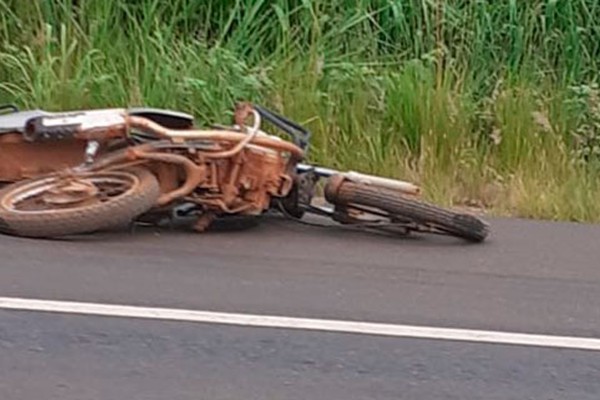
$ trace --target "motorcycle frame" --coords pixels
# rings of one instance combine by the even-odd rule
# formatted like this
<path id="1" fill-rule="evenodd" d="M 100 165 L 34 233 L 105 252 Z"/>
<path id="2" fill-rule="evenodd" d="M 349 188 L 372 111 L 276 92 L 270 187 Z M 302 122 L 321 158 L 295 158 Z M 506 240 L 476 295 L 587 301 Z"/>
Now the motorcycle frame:
<path id="1" fill-rule="evenodd" d="M 149 168 L 159 180 L 161 194 L 153 211 L 173 210 L 177 213 L 181 204 L 186 210 L 199 209 L 210 218 L 225 214 L 260 214 L 272 206 L 274 201 L 288 213 L 297 218 L 308 212 L 333 216 L 334 210 L 312 206 L 315 186 L 320 179 L 334 177 L 383 186 L 411 195 L 419 194 L 419 188 L 411 183 L 352 172 L 343 172 L 302 163 L 308 152 L 311 134 L 300 125 L 274 112 L 250 103 L 238 103 L 235 110 L 233 126 L 210 129 L 198 129 L 193 126 L 180 123 L 170 126 L 146 115 L 135 115 L 123 109 L 109 109 L 62 113 L 38 116 L 29 120 L 23 132 L 4 133 L 0 138 L 0 180 L 12 181 L 49 173 L 91 172 L 106 169 L 120 169 L 134 167 Z M 260 127 L 263 118 L 290 136 L 291 142 L 263 132 Z M 251 128 L 244 124 L 250 115 L 254 117 L 254 124 Z M 150 135 L 153 140 L 143 141 L 144 135 Z M 118 151 L 113 150 L 114 146 L 122 146 Z"/>

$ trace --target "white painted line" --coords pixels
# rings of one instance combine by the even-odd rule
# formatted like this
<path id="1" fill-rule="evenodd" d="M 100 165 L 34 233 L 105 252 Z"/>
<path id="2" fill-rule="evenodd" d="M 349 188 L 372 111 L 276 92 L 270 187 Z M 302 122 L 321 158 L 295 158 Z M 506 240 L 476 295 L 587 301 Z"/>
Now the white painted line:
<path id="1" fill-rule="evenodd" d="M 254 327 L 308 330 L 356 334 L 375 335 L 410 338 L 458 341 L 526 346 L 575 349 L 600 351 L 600 339 L 588 338 L 477 330 L 444 328 L 378 323 L 275 316 L 163 308 L 62 301 L 0 297 L 0 309 L 74 314 L 166 320 Z"/>

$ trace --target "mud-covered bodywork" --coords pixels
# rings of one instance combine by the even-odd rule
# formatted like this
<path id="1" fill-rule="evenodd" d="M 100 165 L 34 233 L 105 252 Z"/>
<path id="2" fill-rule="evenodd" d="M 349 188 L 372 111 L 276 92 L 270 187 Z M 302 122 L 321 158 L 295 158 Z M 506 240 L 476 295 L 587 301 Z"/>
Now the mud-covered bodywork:
<path id="1" fill-rule="evenodd" d="M 146 220 L 184 214 L 195 218 L 194 229 L 202 232 L 216 219 L 234 215 L 257 216 L 270 209 L 278 210 L 288 217 L 299 220 L 306 212 L 329 217 L 342 224 L 405 234 L 414 231 L 453 235 L 477 242 L 484 240 L 488 233 L 488 225 L 475 216 L 444 209 L 417 199 L 419 188 L 408 182 L 349 171 L 345 172 L 304 164 L 309 146 L 310 132 L 299 124 L 260 106 L 244 102 L 235 106 L 232 126 L 214 126 L 208 129 L 195 127 L 193 117 L 176 111 L 148 108 L 119 108 L 78 110 L 54 113 L 43 110 L 19 111 L 12 107 L 0 108 L 0 181 L 10 184 L 0 192 L 0 232 L 29 237 L 49 237 L 85 233 L 130 223 L 134 220 Z M 314 205 L 312 200 L 322 179 L 325 198 L 333 207 Z M 266 121 L 288 136 L 289 140 L 261 129 L 261 121 Z"/>
<path id="2" fill-rule="evenodd" d="M 55 171 L 81 164 L 84 160 L 87 140 L 83 138 L 61 138 L 61 140 L 33 140 L 27 137 L 27 127 L 30 122 L 43 117 L 67 115 L 71 116 L 79 114 L 84 115 L 87 111 L 52 112 L 39 109 L 19 111 L 14 105 L 0 106 L 0 182 L 5 183 L 33 177 L 38 175 Z M 141 107 L 120 110 L 128 115 L 142 117 L 155 122 L 170 129 L 189 129 L 193 127 L 194 119 L 192 115 L 172 110 Z"/>

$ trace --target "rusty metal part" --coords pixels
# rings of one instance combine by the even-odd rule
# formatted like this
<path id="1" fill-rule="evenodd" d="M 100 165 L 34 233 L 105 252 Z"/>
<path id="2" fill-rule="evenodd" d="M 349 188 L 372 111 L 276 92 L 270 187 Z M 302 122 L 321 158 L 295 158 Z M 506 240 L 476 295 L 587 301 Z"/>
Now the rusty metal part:
<path id="1" fill-rule="evenodd" d="M 180 182 L 185 180 L 185 173 L 178 164 L 155 162 L 148 165 L 148 162 L 144 160 L 139 161 L 146 163 L 146 167 L 151 170 L 157 179 L 158 180 L 161 193 L 171 192 L 180 187 Z"/>
<path id="2" fill-rule="evenodd" d="M 112 168 L 120 168 L 126 163 L 132 164 L 140 161 L 136 154 L 147 152 L 157 151 L 163 143 L 157 142 L 159 143 L 147 143 L 131 147 L 122 148 L 106 154 L 101 157 L 97 157 L 93 164 L 90 165 L 80 166 L 81 169 L 87 171 L 97 171 Z"/>
<path id="3" fill-rule="evenodd" d="M 92 169 L 119 168 L 136 160 L 177 163 L 184 167 L 186 182 L 178 189 L 162 196 L 159 203 L 163 204 L 187 195 L 197 187 L 203 188 L 210 191 L 221 198 L 223 206 L 219 203 L 211 204 L 222 208 L 224 212 L 233 212 L 237 210 L 237 206 L 231 206 L 239 197 L 252 205 L 245 208 L 263 209 L 269 205 L 269 195 L 285 195 L 291 189 L 292 179 L 285 173 L 287 166 L 287 160 L 276 154 L 254 148 L 245 151 L 236 157 L 220 160 L 206 160 L 207 164 L 195 163 L 186 156 L 160 152 L 160 146 L 156 144 L 145 144 L 114 154 L 110 154 L 104 159 L 99 159 Z M 201 177 L 195 174 L 198 168 L 202 173 Z M 174 148 L 186 148 L 182 145 L 173 145 Z M 203 157 L 205 153 L 200 152 L 199 157 Z"/>
<path id="4" fill-rule="evenodd" d="M 252 144 L 234 151 L 229 151 L 221 157 L 215 158 L 207 156 L 214 153 L 194 148 L 192 143 L 174 143 L 167 140 L 137 146 L 121 152 L 109 155 L 103 159 L 99 159 L 93 168 L 102 168 L 113 167 L 141 159 L 154 162 L 147 167 L 157 169 L 156 165 L 163 163 L 176 163 L 183 166 L 186 183 L 179 188 L 161 196 L 159 203 L 163 205 L 178 198 L 186 197 L 197 188 L 204 192 L 197 201 L 208 207 L 228 213 L 251 212 L 268 208 L 271 196 L 285 196 L 293 187 L 293 162 L 282 154 L 268 147 Z M 201 168 L 202 176 L 195 176 L 196 168 Z M 248 140 L 251 135 L 235 133 Z M 185 156 L 165 152 L 186 152 Z M 166 186 L 161 181 L 161 187 Z"/>
<path id="5" fill-rule="evenodd" d="M 101 159 L 97 162 L 103 165 L 101 169 L 112 168 L 119 168 L 137 160 L 152 161 L 146 167 L 155 170 L 159 169 L 158 165 L 168 163 L 182 166 L 184 183 L 177 188 L 161 195 L 157 205 L 165 205 L 174 200 L 188 196 L 197 188 L 209 192 L 188 199 L 209 208 L 227 213 L 258 212 L 268 208 L 271 196 L 285 196 L 292 188 L 293 180 L 287 171 L 291 168 L 286 159 L 265 149 L 253 147 L 226 159 L 204 159 L 204 153 L 185 155 L 162 152 L 168 149 L 160 149 L 158 145 L 146 144 L 130 148 L 126 151 L 109 155 L 110 162 Z M 172 151 L 178 148 L 185 149 L 184 145 L 173 145 Z M 165 179 L 174 179 L 172 174 Z M 161 187 L 166 186 L 161 181 Z M 196 159 L 195 163 L 190 158 Z"/>
<path id="6" fill-rule="evenodd" d="M 12 150 L 7 151 L 9 145 L 27 151 L 22 154 L 33 154 L 37 151 L 44 162 L 38 163 L 35 157 L 22 155 L 13 161 L 14 170 L 4 173 L 18 179 L 26 177 L 24 166 L 32 168 L 31 176 L 68 169 L 77 177 L 85 173 L 141 167 L 151 170 L 159 180 L 161 194 L 154 209 L 158 210 L 180 199 L 193 202 L 205 208 L 205 212 L 216 214 L 258 214 L 269 207 L 272 196 L 286 196 L 292 188 L 295 161 L 303 159 L 304 153 L 297 145 L 259 131 L 260 115 L 247 105 L 239 108 L 236 121 L 243 123 L 253 113 L 255 118 L 252 126 L 244 126 L 243 132 L 231 130 L 171 130 L 145 118 L 125 115 L 125 129 L 122 124 L 89 126 L 87 130 L 79 130 L 69 139 L 39 143 L 25 141 L 18 135 L 7 134 L 0 137 L 0 177 L 7 164 L 2 152 L 6 151 L 8 159 L 18 153 Z M 75 202 L 86 196 L 86 189 L 73 183 L 56 193 L 49 193 L 47 199 L 55 204 Z M 131 128 L 155 134 L 158 140 L 132 146 L 124 140 L 107 140 L 125 136 Z M 99 139 L 99 152 L 92 163 L 85 164 L 86 146 L 89 140 Z M 81 129 L 73 125 L 69 129 Z"/>
<path id="7" fill-rule="evenodd" d="M 97 128 L 93 129 L 85 130 L 75 133 L 74 138 L 82 140 L 91 140 L 101 142 L 105 142 L 109 140 L 126 137 L 128 132 L 127 126 L 123 124 L 124 125 L 117 125 L 112 127 L 104 128 Z"/>
<path id="8" fill-rule="evenodd" d="M 232 158 L 231 163 L 228 174 L 228 179 L 224 179 L 221 183 L 221 191 L 223 195 L 223 202 L 226 204 L 231 204 L 238 196 L 241 189 L 236 186 L 239 181 L 241 166 L 244 161 L 243 157 L 238 154 L 236 157 Z"/>
<path id="9" fill-rule="evenodd" d="M 131 189 L 137 182 L 133 181 L 128 175 L 120 173 L 97 173 L 90 175 L 80 175 L 61 171 L 61 173 L 41 179 L 35 180 L 25 184 L 5 196 L 2 200 L 3 207 L 20 212 L 60 209 L 65 209 L 73 207 L 80 207 L 101 201 L 106 198 L 121 194 Z"/>
<path id="10" fill-rule="evenodd" d="M 251 128 L 249 134 L 247 131 L 247 137 L 242 140 L 236 145 L 232 148 L 221 152 L 213 153 L 209 152 L 205 153 L 205 157 L 210 158 L 223 158 L 232 157 L 236 155 L 246 147 L 257 135 L 259 131 L 260 123 L 260 115 L 254 110 L 251 109 L 248 111 L 254 113 L 255 117 L 255 127 Z"/>
<path id="11" fill-rule="evenodd" d="M 121 169 L 142 164 L 140 161 L 146 162 L 151 161 L 156 162 L 151 166 L 146 163 L 145 167 L 157 171 L 163 171 L 157 175 L 162 193 L 157 202 L 157 206 L 163 206 L 178 198 L 184 197 L 190 193 L 206 179 L 205 165 L 201 164 L 196 164 L 187 157 L 177 154 L 164 152 L 165 148 L 161 153 L 161 147 L 166 143 L 149 143 L 123 149 L 123 150 L 107 155 L 89 167 L 89 170 L 98 170 Z M 168 174 L 164 168 L 158 165 L 165 164 L 175 164 L 181 166 L 185 172 L 184 183 L 180 185 L 173 181 L 176 177 L 171 170 Z"/>
<path id="12" fill-rule="evenodd" d="M 236 143 L 242 141 L 249 136 L 241 132 L 225 130 L 171 130 L 164 127 L 149 120 L 139 117 L 129 116 L 127 119 L 129 127 L 156 134 L 160 137 L 175 140 L 205 140 L 210 141 Z M 290 142 L 268 136 L 256 135 L 249 143 L 268 148 L 276 151 L 290 153 L 293 158 L 297 160 L 303 159 L 305 153 L 302 149 Z"/>
<path id="13" fill-rule="evenodd" d="M 253 204 L 255 209 L 265 209 L 269 207 L 271 196 L 282 197 L 288 194 L 291 189 L 293 182 L 290 171 L 290 164 L 285 160 L 276 154 L 252 148 L 247 150 L 243 154 L 244 158 L 239 170 L 239 174 L 236 173 L 235 164 L 230 161 L 226 176 L 232 177 L 235 186 L 239 191 L 239 197 L 248 202 Z"/>
<path id="14" fill-rule="evenodd" d="M 33 143 L 25 142 L 20 134 L 4 134 L 0 136 L 0 181 L 11 182 L 61 170 L 77 165 L 83 162 L 86 142 L 77 140 L 69 140 L 57 142 L 45 143 Z"/>
<path id="15" fill-rule="evenodd" d="M 95 198 L 99 192 L 99 188 L 90 182 L 84 181 L 77 179 L 66 179 L 63 181 L 58 183 L 43 194 L 42 199 L 45 203 L 57 206 L 63 206 L 71 204 L 82 203 L 88 200 Z"/>
<path id="16" fill-rule="evenodd" d="M 253 106 L 248 102 L 239 102 L 235 104 L 234 119 L 234 123 L 240 127 L 240 128 L 244 129 L 245 125 L 245 121 L 254 111 L 255 113 Z"/>
<path id="17" fill-rule="evenodd" d="M 186 173 L 185 182 L 179 188 L 169 192 L 161 194 L 157 202 L 159 206 L 165 205 L 178 198 L 184 197 L 191 193 L 195 189 L 206 179 L 206 174 L 204 168 L 195 164 L 187 158 L 181 155 L 165 153 L 152 153 L 132 150 L 133 157 L 148 160 L 166 163 L 172 163 L 181 165 L 185 169 Z"/>

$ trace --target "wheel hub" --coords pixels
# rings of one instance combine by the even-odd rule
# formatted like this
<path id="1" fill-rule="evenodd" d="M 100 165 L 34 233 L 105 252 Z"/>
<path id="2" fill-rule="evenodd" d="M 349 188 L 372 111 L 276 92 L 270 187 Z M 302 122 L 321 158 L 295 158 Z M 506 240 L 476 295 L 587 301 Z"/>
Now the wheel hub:
<path id="1" fill-rule="evenodd" d="M 96 197 L 99 191 L 97 187 L 93 183 L 80 180 L 69 179 L 58 183 L 47 191 L 43 196 L 42 199 L 44 203 L 59 206 L 63 206 L 87 201 Z"/>

